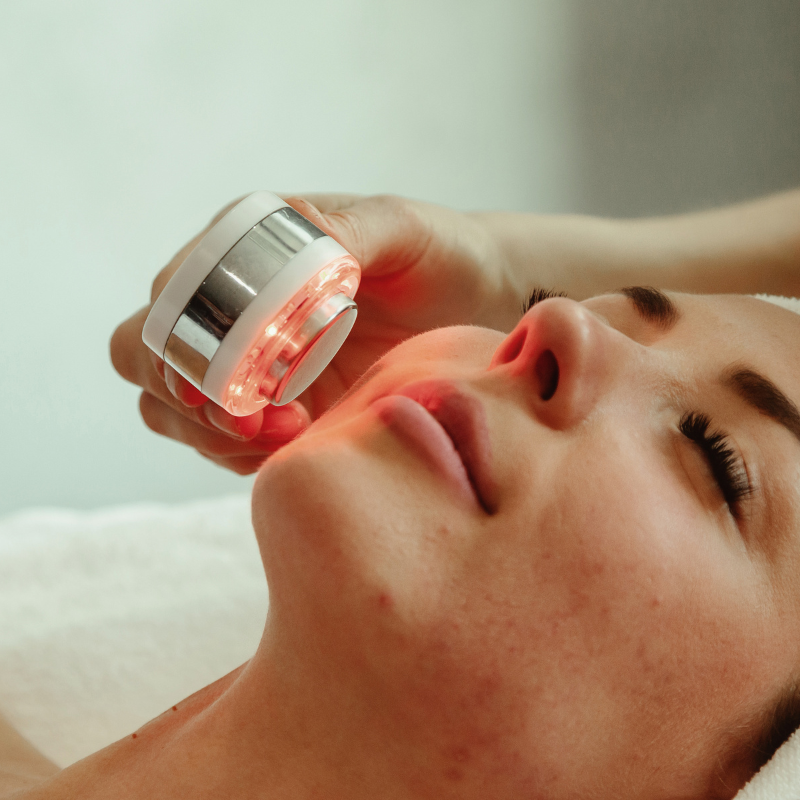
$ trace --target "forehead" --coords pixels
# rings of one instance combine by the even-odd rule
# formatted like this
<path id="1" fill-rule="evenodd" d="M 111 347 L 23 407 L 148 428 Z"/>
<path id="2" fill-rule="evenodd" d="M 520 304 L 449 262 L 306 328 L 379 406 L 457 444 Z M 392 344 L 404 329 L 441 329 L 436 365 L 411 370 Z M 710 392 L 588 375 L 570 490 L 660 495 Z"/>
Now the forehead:
<path id="1" fill-rule="evenodd" d="M 800 403 L 800 360 L 796 358 L 797 346 L 800 341 L 800 315 L 772 303 L 747 296 L 729 295 L 702 296 L 698 295 L 674 295 L 673 299 L 685 312 L 685 335 L 693 335 L 696 331 L 698 346 L 707 343 L 710 354 L 730 363 L 748 363 L 771 380 L 796 404 Z"/>

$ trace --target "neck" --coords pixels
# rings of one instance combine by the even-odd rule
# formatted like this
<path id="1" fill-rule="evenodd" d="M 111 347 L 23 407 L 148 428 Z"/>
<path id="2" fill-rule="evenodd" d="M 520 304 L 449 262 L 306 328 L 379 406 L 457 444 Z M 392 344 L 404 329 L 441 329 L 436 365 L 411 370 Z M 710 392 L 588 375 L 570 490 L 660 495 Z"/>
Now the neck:
<path id="1" fill-rule="evenodd" d="M 413 798 L 456 796 L 455 787 L 435 787 L 423 778 L 411 778 L 425 773 L 425 765 L 397 741 L 390 726 L 369 702 L 353 701 L 352 687 L 344 686 L 335 667 L 323 676 L 313 675 L 302 659 L 286 657 L 272 641 L 268 629 L 256 655 L 246 664 L 163 713 L 130 736 L 69 767 L 45 785 L 21 796 L 18 800 L 44 800 L 74 794 L 88 800 L 112 798 L 129 800 L 189 797 L 198 800 L 232 796 L 240 800 L 263 800 L 327 798 L 406 800 Z"/>

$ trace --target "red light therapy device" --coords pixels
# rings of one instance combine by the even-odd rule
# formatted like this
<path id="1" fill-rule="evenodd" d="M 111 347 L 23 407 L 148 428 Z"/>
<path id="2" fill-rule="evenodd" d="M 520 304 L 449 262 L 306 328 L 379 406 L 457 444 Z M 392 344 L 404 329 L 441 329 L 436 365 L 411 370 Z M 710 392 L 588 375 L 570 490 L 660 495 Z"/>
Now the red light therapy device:
<path id="1" fill-rule="evenodd" d="M 284 405 L 294 399 L 318 377 L 340 348 L 356 320 L 357 307 L 353 299 L 360 280 L 360 266 L 344 248 L 274 194 L 261 191 L 246 197 L 213 226 L 179 267 L 153 305 L 143 327 L 143 342 L 204 394 L 236 417 L 251 414 L 267 404 Z"/>

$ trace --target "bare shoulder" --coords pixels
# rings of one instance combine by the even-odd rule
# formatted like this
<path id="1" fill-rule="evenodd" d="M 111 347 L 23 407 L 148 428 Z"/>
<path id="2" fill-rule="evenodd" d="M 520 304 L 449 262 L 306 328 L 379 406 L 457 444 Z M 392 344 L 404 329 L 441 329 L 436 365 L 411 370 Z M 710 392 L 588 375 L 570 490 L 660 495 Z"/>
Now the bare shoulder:
<path id="1" fill-rule="evenodd" d="M 14 728 L 4 717 L 0 716 L 0 800 L 9 800 L 22 791 L 35 788 L 36 786 L 60 771 L 59 767 L 44 756 Z"/>

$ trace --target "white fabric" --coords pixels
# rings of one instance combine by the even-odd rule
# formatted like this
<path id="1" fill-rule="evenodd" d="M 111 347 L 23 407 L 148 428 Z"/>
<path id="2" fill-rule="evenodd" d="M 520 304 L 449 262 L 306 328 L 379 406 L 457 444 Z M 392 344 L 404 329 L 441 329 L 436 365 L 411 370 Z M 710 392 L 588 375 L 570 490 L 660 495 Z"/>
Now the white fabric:
<path id="1" fill-rule="evenodd" d="M 768 763 L 736 796 L 735 800 L 800 800 L 800 731 L 796 731 Z"/>
<path id="2" fill-rule="evenodd" d="M 141 505 L 86 512 L 47 509 L 26 511 L 0 520 L 0 711 L 29 740 L 62 767 L 121 738 L 183 698 L 235 668 L 253 654 L 262 634 L 267 605 L 266 583 L 251 525 L 248 496 L 238 496 L 177 506 Z"/>
<path id="3" fill-rule="evenodd" d="M 758 294 L 754 297 L 778 305 L 794 312 L 800 314 L 800 298 L 787 297 L 771 295 Z"/>

